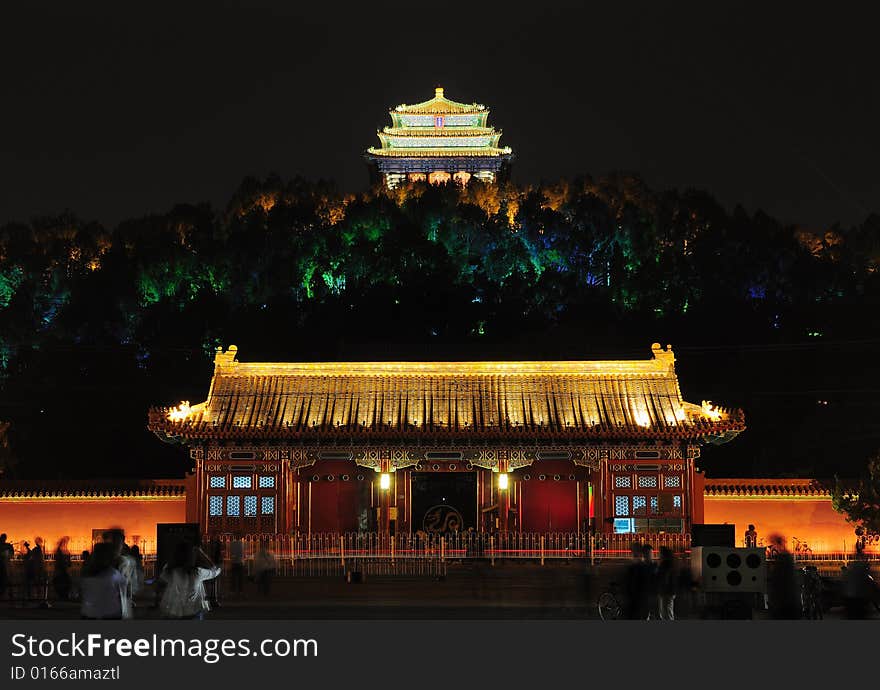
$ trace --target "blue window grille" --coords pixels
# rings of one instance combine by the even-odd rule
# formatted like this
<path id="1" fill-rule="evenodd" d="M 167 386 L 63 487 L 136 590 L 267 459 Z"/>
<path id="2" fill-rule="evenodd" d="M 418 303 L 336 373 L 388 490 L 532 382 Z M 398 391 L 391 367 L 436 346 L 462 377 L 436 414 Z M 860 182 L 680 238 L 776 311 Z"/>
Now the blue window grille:
<path id="1" fill-rule="evenodd" d="M 214 517 L 222 516 L 223 508 L 223 496 L 209 496 L 209 516 Z"/>
<path id="2" fill-rule="evenodd" d="M 240 517 L 240 496 L 226 496 L 227 500 L 226 505 L 227 509 L 226 514 L 231 517 Z"/>

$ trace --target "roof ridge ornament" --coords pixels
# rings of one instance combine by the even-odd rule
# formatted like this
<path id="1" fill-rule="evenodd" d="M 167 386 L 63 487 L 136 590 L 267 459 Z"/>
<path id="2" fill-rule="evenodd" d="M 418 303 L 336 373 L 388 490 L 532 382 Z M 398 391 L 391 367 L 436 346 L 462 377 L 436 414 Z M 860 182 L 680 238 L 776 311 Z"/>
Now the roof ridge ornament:
<path id="1" fill-rule="evenodd" d="M 217 347 L 216 350 L 214 364 L 215 362 L 215 373 L 224 368 L 231 368 L 239 364 L 236 360 L 238 349 L 236 345 L 230 345 L 227 351 L 225 353 L 222 347 Z"/>
<path id="2" fill-rule="evenodd" d="M 651 347 L 653 359 L 659 363 L 668 367 L 672 371 L 674 371 L 675 356 L 674 355 L 671 344 L 667 344 L 665 350 L 660 343 L 654 342 Z"/>

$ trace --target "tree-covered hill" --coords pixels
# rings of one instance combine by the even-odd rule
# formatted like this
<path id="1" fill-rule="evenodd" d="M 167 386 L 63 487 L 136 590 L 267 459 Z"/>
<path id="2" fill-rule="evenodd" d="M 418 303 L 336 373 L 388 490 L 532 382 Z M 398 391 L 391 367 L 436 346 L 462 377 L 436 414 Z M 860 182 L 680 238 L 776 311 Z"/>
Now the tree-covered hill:
<path id="1" fill-rule="evenodd" d="M 880 442 L 880 364 L 880 216 L 872 215 L 857 227 L 807 228 L 785 226 L 762 213 L 728 212 L 704 192 L 655 192 L 633 175 L 594 180 L 586 178 L 533 187 L 471 185 L 466 188 L 413 185 L 391 192 L 344 195 L 327 183 L 247 179 L 223 212 L 204 205 L 179 205 L 166 214 L 125 221 L 112 230 L 66 215 L 0 226 L 0 420 L 10 421 L 11 476 L 178 475 L 190 465 L 184 454 L 159 442 L 144 430 L 147 406 L 205 398 L 213 352 L 218 345 L 238 344 L 241 360 L 570 358 L 647 357 L 651 341 L 674 345 L 684 397 L 745 408 L 749 430 L 733 443 L 704 452 L 703 466 L 712 475 L 853 474 Z"/>

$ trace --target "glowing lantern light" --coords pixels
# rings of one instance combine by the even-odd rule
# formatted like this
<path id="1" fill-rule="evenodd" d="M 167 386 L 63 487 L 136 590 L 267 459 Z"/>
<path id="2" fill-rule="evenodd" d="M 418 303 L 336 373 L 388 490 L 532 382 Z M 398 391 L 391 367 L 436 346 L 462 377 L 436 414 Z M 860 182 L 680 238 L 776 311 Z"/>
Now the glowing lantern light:
<path id="1" fill-rule="evenodd" d="M 498 484 L 499 490 L 507 490 L 509 487 L 509 475 L 506 473 L 499 473 L 498 478 Z"/>
<path id="2" fill-rule="evenodd" d="M 390 473 L 382 473 L 380 476 L 380 490 L 390 490 Z"/>

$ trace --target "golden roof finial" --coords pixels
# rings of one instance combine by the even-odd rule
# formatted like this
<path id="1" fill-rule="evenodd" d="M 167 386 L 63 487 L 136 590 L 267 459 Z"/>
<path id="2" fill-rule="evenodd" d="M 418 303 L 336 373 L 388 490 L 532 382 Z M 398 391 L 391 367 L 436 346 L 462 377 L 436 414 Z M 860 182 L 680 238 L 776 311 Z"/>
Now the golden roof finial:
<path id="1" fill-rule="evenodd" d="M 435 89 L 435 98 L 443 98 L 444 96 L 444 91 L 443 87 L 439 86 L 438 85 Z"/>

